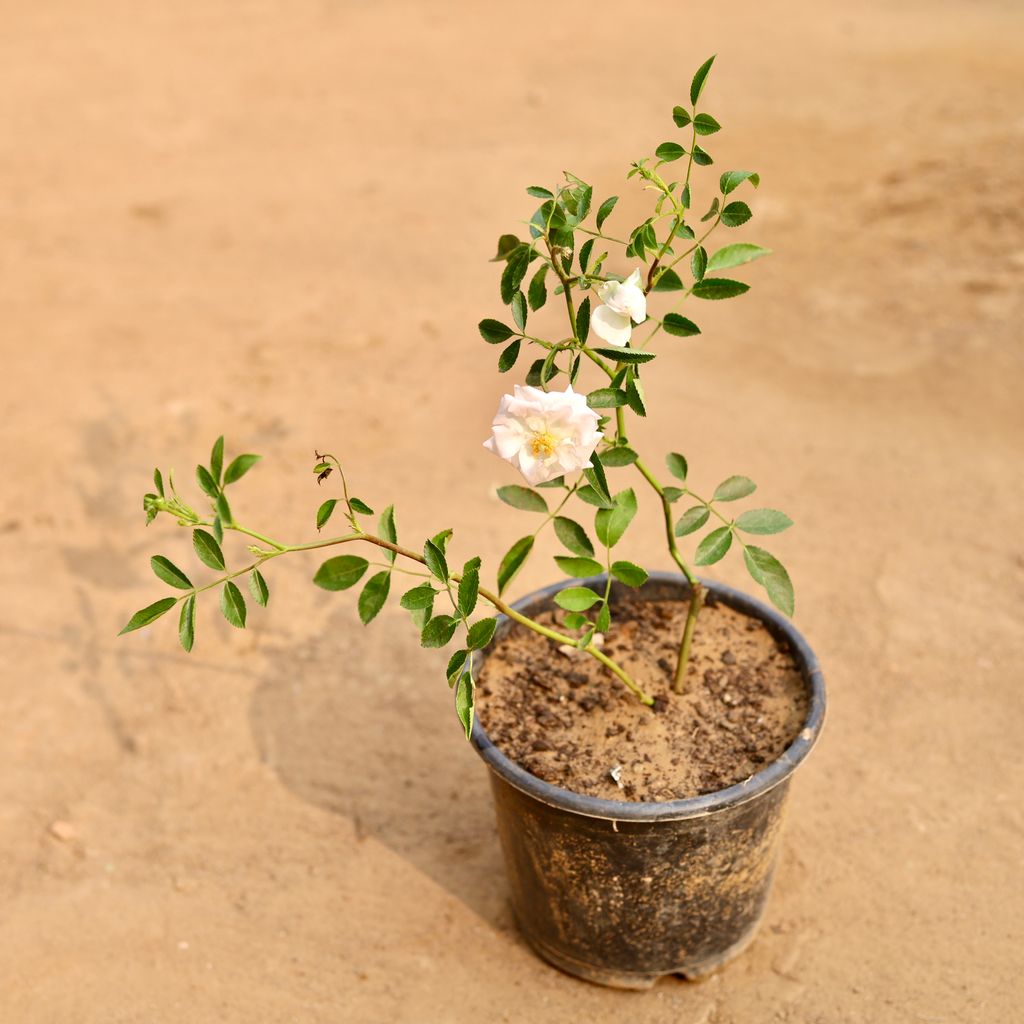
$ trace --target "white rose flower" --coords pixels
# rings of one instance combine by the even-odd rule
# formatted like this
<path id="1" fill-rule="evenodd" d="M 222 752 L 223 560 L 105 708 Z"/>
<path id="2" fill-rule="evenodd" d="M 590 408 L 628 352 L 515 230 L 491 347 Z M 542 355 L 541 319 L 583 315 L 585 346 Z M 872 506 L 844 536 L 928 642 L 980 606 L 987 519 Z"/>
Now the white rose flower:
<path id="1" fill-rule="evenodd" d="M 591 467 L 591 456 L 604 435 L 597 429 L 599 417 L 587 404 L 585 395 L 573 393 L 571 385 L 563 392 L 546 392 L 536 387 L 515 385 L 513 394 L 503 396 L 492 424 L 492 436 L 483 444 L 487 449 L 518 468 L 530 485 L 546 482 L 565 474 Z"/>
<path id="2" fill-rule="evenodd" d="M 605 281 L 598 287 L 598 295 L 604 305 L 598 306 L 591 317 L 591 327 L 602 340 L 614 346 L 625 347 L 629 341 L 632 327 L 630 321 L 640 325 L 646 318 L 646 297 L 640 286 L 641 272 L 636 268 L 624 282 Z"/>

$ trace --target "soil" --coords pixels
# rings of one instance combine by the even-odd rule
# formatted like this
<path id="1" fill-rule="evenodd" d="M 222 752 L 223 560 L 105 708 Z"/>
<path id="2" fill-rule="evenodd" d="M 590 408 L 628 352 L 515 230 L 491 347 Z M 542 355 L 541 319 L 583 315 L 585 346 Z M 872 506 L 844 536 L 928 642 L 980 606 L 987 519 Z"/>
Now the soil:
<path id="1" fill-rule="evenodd" d="M 579 794 L 613 800 L 664 801 L 706 794 L 743 781 L 777 758 L 798 734 L 807 716 L 807 690 L 786 644 L 775 640 L 761 624 L 718 602 L 703 608 L 694 634 L 686 690 L 682 696 L 672 692 L 673 671 L 687 611 L 684 601 L 621 601 L 602 647 L 656 700 L 653 710 L 642 704 L 592 657 L 571 649 L 562 650 L 517 623 L 496 641 L 481 672 L 478 711 L 482 724 L 499 749 L 536 777 Z M 561 611 L 540 616 L 541 622 L 564 630 Z"/>

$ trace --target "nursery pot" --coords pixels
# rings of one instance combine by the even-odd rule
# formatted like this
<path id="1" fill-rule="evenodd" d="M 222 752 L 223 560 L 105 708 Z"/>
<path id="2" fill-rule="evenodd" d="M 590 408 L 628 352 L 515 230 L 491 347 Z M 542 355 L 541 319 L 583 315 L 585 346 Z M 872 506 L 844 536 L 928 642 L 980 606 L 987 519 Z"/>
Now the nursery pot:
<path id="1" fill-rule="evenodd" d="M 478 720 L 473 726 L 472 743 L 490 768 L 499 834 L 505 858 L 513 910 L 524 937 L 541 957 L 571 974 L 612 987 L 644 989 L 668 973 L 697 979 L 737 956 L 754 937 L 768 896 L 777 854 L 783 809 L 792 773 L 807 755 L 821 731 L 825 708 L 824 682 L 814 654 L 788 620 L 763 603 L 720 583 L 705 581 L 709 597 L 761 622 L 776 639 L 787 642 L 807 688 L 810 706 L 802 730 L 781 756 L 742 783 L 703 796 L 666 802 L 615 801 L 580 795 L 540 780 L 507 758 L 491 741 Z M 682 576 L 655 572 L 638 593 L 648 601 L 688 599 L 690 586 Z M 525 596 L 513 607 L 531 616 L 553 607 L 553 596 L 568 584 L 561 583 Z M 506 617 L 499 625 L 499 636 L 512 625 Z M 584 582 L 604 587 L 604 579 Z"/>

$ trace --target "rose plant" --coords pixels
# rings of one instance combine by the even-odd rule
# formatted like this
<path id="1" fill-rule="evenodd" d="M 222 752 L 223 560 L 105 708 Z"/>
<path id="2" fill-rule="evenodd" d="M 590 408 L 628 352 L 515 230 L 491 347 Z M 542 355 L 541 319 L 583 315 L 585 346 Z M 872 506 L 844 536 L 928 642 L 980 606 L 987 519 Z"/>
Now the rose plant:
<path id="1" fill-rule="evenodd" d="M 700 335 L 698 324 L 678 312 L 686 299 L 720 301 L 748 292 L 748 284 L 720 275 L 765 256 L 769 250 L 745 241 L 712 248 L 707 241 L 719 228 L 736 229 L 751 219 L 750 207 L 734 195 L 741 187 L 758 187 L 757 173 L 733 169 L 717 175 L 717 188 L 697 216 L 695 170 L 714 163 L 701 141 L 721 130 L 718 120 L 698 108 L 713 57 L 694 74 L 687 105 L 675 106 L 672 117 L 684 138 L 659 144 L 653 154 L 632 162 L 626 178 L 635 179 L 653 199 L 651 214 L 626 234 L 605 230 L 619 200 L 613 196 L 594 206 L 592 186 L 570 173 L 554 188 L 532 186 L 526 191 L 539 202 L 521 234 L 502 234 L 495 259 L 501 265 L 500 294 L 511 320 L 485 318 L 478 326 L 484 342 L 500 346 L 499 372 L 511 373 L 526 348 L 537 350 L 522 383 L 502 397 L 485 446 L 520 472 L 527 486 L 512 483 L 497 489 L 501 501 L 543 521 L 515 542 L 498 562 L 494 589 L 482 586 L 482 558 L 473 556 L 456 569 L 450 528 L 410 547 L 401 544 L 393 505 L 379 514 L 351 491 L 340 458 L 317 452 L 313 469 L 319 484 L 339 482 L 341 495 L 322 501 L 314 517 L 317 531 L 342 520 L 341 534 L 288 544 L 241 524 L 227 492 L 255 466 L 260 456 L 242 453 L 226 463 L 223 437 L 214 444 L 208 465 L 198 465 L 195 478 L 210 507 L 201 512 L 181 497 L 172 474 L 154 473 L 154 490 L 143 497 L 148 524 L 163 512 L 191 531 L 196 557 L 217 575 L 199 584 L 162 554 L 151 557 L 152 572 L 175 591 L 133 614 L 121 633 L 138 630 L 179 606 L 179 638 L 186 652 L 193 648 L 200 595 L 216 590 L 224 617 L 236 628 L 247 626 L 247 601 L 237 582 L 245 576 L 251 601 L 265 607 L 270 594 L 264 570 L 280 556 L 351 545 L 376 548 L 373 562 L 362 553 L 335 553 L 318 567 L 312 582 L 329 591 L 347 590 L 364 581 L 356 605 L 363 624 L 373 621 L 389 598 L 395 573 L 420 578 L 399 600 L 411 614 L 424 648 L 444 648 L 460 637 L 445 671 L 467 737 L 474 721 L 475 655 L 490 644 L 501 613 L 558 645 L 570 645 L 598 660 L 645 705 L 656 703 L 645 680 L 635 679 L 601 649 L 610 624 L 612 580 L 637 588 L 648 579 L 647 569 L 616 554 L 639 505 L 634 487 L 612 487 L 609 475 L 632 471 L 653 494 L 663 514 L 667 554 L 690 583 L 688 612 L 679 642 L 673 690 L 683 692 L 692 636 L 706 593 L 693 569 L 714 564 L 737 547 L 751 576 L 781 612 L 793 614 L 793 587 L 780 561 L 748 538 L 781 532 L 792 524 L 786 515 L 772 508 L 753 508 L 733 516 L 733 503 L 754 494 L 755 483 L 743 475 L 729 475 L 706 498 L 691 487 L 687 459 L 676 451 L 665 456 L 671 483 L 664 483 L 628 441 L 627 416 L 646 417 L 648 401 L 642 374 L 657 354 L 654 343 Z M 604 575 L 604 587 L 568 584 L 554 598 L 565 614 L 558 629 L 518 612 L 503 596 L 549 524 L 566 553 L 554 556 L 559 570 L 572 581 Z M 527 323 L 549 300 L 549 291 L 565 305 L 565 330 L 544 338 Z M 249 538 L 250 561 L 230 569 L 221 544 L 229 532 Z M 689 557 L 678 544 L 710 525 Z M 649 304 L 669 307 L 650 316 Z M 579 521 L 592 513 L 591 530 Z"/>

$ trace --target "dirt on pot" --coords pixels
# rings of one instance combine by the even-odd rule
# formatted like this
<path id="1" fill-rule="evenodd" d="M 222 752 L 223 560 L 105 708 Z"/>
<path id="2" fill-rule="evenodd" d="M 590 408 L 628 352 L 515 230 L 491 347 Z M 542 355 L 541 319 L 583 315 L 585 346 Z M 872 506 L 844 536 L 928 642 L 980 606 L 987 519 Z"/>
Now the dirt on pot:
<path id="1" fill-rule="evenodd" d="M 687 609 L 684 602 L 627 600 L 619 604 L 603 648 L 657 699 L 654 711 L 638 702 L 619 681 L 588 655 L 562 649 L 516 624 L 496 642 L 480 674 L 477 711 L 483 726 L 500 751 L 538 778 L 580 794 L 614 800 L 665 801 L 706 794 L 741 782 L 778 757 L 797 735 L 807 715 L 809 697 L 787 645 L 774 639 L 761 623 L 719 603 L 703 608 L 695 633 L 685 694 L 672 693 L 673 670 Z M 560 624 L 560 610 L 540 616 L 540 622 Z"/>

